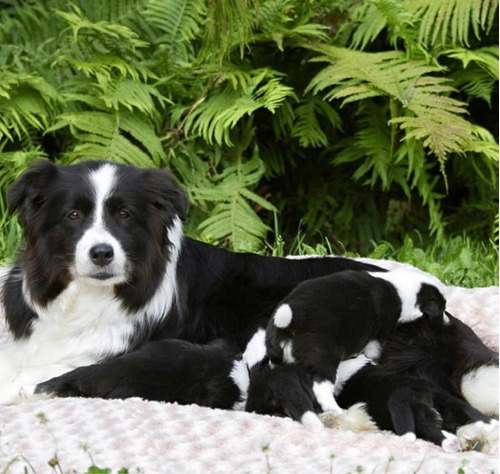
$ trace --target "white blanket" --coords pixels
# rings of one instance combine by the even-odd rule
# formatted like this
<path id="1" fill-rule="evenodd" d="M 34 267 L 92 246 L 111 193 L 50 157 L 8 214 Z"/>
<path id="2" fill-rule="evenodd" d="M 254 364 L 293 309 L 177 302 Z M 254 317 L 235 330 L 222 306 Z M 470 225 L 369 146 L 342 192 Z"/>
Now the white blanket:
<path id="1" fill-rule="evenodd" d="M 485 473 L 498 472 L 498 444 L 490 446 L 487 453 L 467 452 L 448 454 L 433 444 L 419 440 L 413 443 L 388 432 L 360 433 L 327 429 L 312 430 L 291 420 L 246 413 L 144 401 L 136 398 L 123 401 L 69 398 L 65 399 L 35 400 L 12 406 L 0 406 L 0 473 L 36 472 L 40 474 L 54 472 L 48 462 L 58 463 L 63 472 L 84 473 L 93 464 L 115 473 L 126 467 L 129 472 L 190 474 L 243 473 L 301 474 L 362 472 L 367 473 Z M 447 287 L 447 295 L 449 312 L 471 326 L 489 346 L 498 352 L 499 287 L 472 289 Z M 0 340 L 7 337 L 4 327 L 0 334 Z"/>

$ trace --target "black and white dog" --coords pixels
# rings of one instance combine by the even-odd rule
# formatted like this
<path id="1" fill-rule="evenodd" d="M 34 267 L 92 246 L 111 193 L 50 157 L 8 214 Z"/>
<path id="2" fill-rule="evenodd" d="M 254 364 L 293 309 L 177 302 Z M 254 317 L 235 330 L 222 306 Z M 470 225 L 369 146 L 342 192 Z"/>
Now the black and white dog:
<path id="1" fill-rule="evenodd" d="M 483 401 L 478 393 L 473 401 L 477 409 L 463 398 L 463 384 L 477 368 L 488 370 L 498 367 L 498 355 L 486 346 L 469 327 L 448 313 L 445 325 L 437 319 L 421 319 L 397 326 L 384 346 L 378 365 L 362 355 L 343 363 L 342 379 L 336 388 L 336 398 L 343 408 L 359 402 L 365 403 L 368 413 L 381 429 L 389 429 L 400 435 L 410 433 L 439 445 L 449 452 L 460 448 L 482 450 L 485 445 L 498 438 L 498 421 L 489 417 L 498 415 L 498 406 L 481 403 L 498 390 L 494 385 L 499 383 L 493 377 L 481 387 L 488 395 Z M 474 358 L 469 358 L 466 350 L 474 346 Z"/>
<path id="2" fill-rule="evenodd" d="M 45 160 L 27 171 L 8 192 L 9 212 L 18 211 L 27 247 L 7 275 L 2 288 L 2 298 L 8 325 L 15 341 L 0 348 L 0 403 L 8 403 L 32 392 L 37 384 L 78 367 L 101 363 L 119 355 L 130 352 L 127 362 L 131 374 L 135 373 L 134 350 L 149 341 L 175 337 L 198 343 L 206 343 L 220 337 L 230 339 L 241 351 L 259 323 L 266 324 L 277 302 L 303 280 L 347 269 L 380 270 L 375 266 L 344 258 L 316 258 L 294 260 L 233 253 L 182 236 L 182 222 L 186 217 L 188 203 L 185 194 L 166 172 L 94 161 L 68 166 L 57 166 Z M 152 358 L 157 350 L 161 358 L 162 348 L 151 348 Z"/>
<path id="3" fill-rule="evenodd" d="M 22 176 L 8 194 L 9 212 L 19 212 L 27 247 L 7 274 L 2 286 L 2 301 L 13 340 L 0 347 L 0 403 L 11 403 L 23 395 L 29 396 L 40 382 L 56 377 L 38 389 L 60 395 L 109 396 L 120 392 L 129 396 L 137 395 L 147 399 L 157 399 L 160 393 L 171 394 L 168 364 L 153 361 L 165 361 L 168 353 L 161 341 L 176 338 L 198 344 L 206 344 L 223 337 L 242 352 L 257 328 L 266 326 L 277 304 L 302 281 L 346 270 L 384 271 L 377 266 L 347 258 L 310 258 L 295 260 L 234 253 L 184 237 L 181 228 L 187 212 L 187 198 L 168 173 L 94 161 L 70 166 L 57 166 L 49 162 L 38 163 Z M 477 363 L 469 366 L 474 376 L 468 379 L 468 393 L 479 393 L 484 379 L 479 375 L 492 368 L 477 355 L 478 347 L 474 343 L 463 346 L 463 358 L 450 362 L 459 374 L 464 358 Z M 244 388 L 248 378 L 244 363 L 231 368 L 232 379 Z M 498 394 L 490 394 L 483 403 L 498 407 Z M 199 348 L 183 346 L 194 357 Z M 117 362 L 122 377 L 114 377 Z M 498 367 L 487 378 L 498 376 Z M 214 354 L 214 361 L 226 367 Z M 432 350 L 440 350 L 439 342 Z"/>
<path id="4" fill-rule="evenodd" d="M 363 352 L 370 358 L 378 358 L 380 347 L 398 323 L 408 322 L 423 317 L 444 321 L 446 302 L 441 290 L 442 285 L 438 280 L 422 273 L 403 268 L 387 272 L 345 271 L 304 281 L 280 302 L 266 329 L 266 352 L 272 364 L 295 363 L 304 366 L 313 378 L 313 392 L 323 411 L 342 412 L 334 397 L 337 369 L 341 361 Z"/>

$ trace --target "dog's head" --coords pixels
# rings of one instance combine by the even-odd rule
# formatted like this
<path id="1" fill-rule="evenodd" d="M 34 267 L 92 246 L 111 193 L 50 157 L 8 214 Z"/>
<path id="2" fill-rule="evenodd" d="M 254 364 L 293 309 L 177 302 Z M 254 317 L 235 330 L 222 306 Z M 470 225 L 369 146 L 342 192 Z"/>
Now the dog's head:
<path id="1" fill-rule="evenodd" d="M 245 409 L 246 411 L 277 416 L 287 416 L 297 421 L 301 421 L 303 414 L 309 411 L 316 412 L 319 408 L 312 390 L 312 378 L 305 368 L 296 364 L 284 364 L 271 368 L 266 357 L 261 363 L 255 365 L 250 372 L 250 381 Z"/>
<path id="2" fill-rule="evenodd" d="M 153 169 L 140 169 L 128 166 L 96 161 L 90 161 L 70 166 L 55 165 L 47 160 L 33 165 L 11 188 L 8 194 L 8 206 L 10 213 L 18 211 L 26 242 L 26 249 L 22 259 L 26 276 L 35 279 L 44 275 L 45 284 L 50 286 L 52 279 L 63 286 L 62 279 L 67 282 L 76 279 L 81 279 L 101 285 L 115 285 L 136 284 L 136 279 L 146 278 L 140 271 L 163 273 L 166 262 L 173 252 L 173 247 L 180 244 L 181 222 L 185 219 L 187 210 L 187 199 L 184 193 L 174 182 L 169 173 Z"/>

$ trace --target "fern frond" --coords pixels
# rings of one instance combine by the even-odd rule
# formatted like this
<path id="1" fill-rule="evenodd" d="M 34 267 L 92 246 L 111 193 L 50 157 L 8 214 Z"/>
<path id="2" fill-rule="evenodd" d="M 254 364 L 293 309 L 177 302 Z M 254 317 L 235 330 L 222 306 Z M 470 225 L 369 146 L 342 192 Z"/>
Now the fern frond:
<path id="1" fill-rule="evenodd" d="M 259 206 L 271 211 L 276 209 L 268 202 L 249 189 L 258 183 L 264 172 L 264 165 L 255 154 L 251 160 L 244 162 L 239 158 L 236 164 L 228 167 L 221 173 L 212 178 L 213 186 L 202 186 L 193 191 L 194 200 L 215 202 L 217 203 L 210 216 L 201 223 L 199 228 L 204 238 L 213 241 L 229 240 L 234 248 L 238 250 L 254 250 L 259 247 L 269 229 L 261 220 L 253 208 L 249 205 L 248 201 L 252 201 Z"/>
<path id="2" fill-rule="evenodd" d="M 206 14 L 207 9 L 204 0 L 174 0 L 166 2 L 163 0 L 148 0 L 145 5 L 142 14 L 149 24 L 155 27 L 163 33 L 157 40 L 157 42 L 165 42 L 173 45 L 177 43 L 190 41 L 196 38 Z"/>
<path id="3" fill-rule="evenodd" d="M 55 88 L 42 78 L 29 74 L 12 72 L 4 68 L 0 73 L 0 137 L 5 136 L 12 141 L 15 134 L 19 139 L 24 135 L 30 135 L 29 128 L 41 130 L 49 125 L 52 115 L 52 108 L 55 102 L 60 98 Z"/>
<path id="4" fill-rule="evenodd" d="M 106 88 L 101 97 L 106 106 L 118 110 L 121 106 L 130 110 L 137 109 L 143 113 L 151 116 L 157 114 L 158 110 L 154 98 L 161 105 L 165 104 L 165 99 L 154 86 L 137 82 L 130 80 L 123 80 L 119 81 L 115 80 Z"/>
<path id="5" fill-rule="evenodd" d="M 161 152 L 159 140 L 154 141 L 154 131 L 145 118 L 140 124 L 130 115 L 124 115 L 93 111 L 91 112 L 83 112 L 62 114 L 56 124 L 49 128 L 47 132 L 52 132 L 61 128 L 70 127 L 73 136 L 77 137 L 77 143 L 72 151 L 67 153 L 70 160 L 88 159 L 89 158 L 108 160 L 139 165 L 145 167 L 152 166 L 159 162 Z M 141 138 L 143 133 L 147 133 L 145 141 Z"/>
<path id="6" fill-rule="evenodd" d="M 319 120 L 320 117 L 325 117 L 331 126 L 336 129 L 340 128 L 341 124 L 341 120 L 338 114 L 329 104 L 324 101 L 320 100 L 316 97 L 309 97 L 303 101 L 294 111 L 295 117 L 295 121 L 292 130 L 292 136 L 298 139 L 301 147 L 315 147 L 326 146 L 328 143 L 328 138 L 321 126 Z"/>
<path id="7" fill-rule="evenodd" d="M 232 145 L 229 133 L 244 116 L 250 115 L 259 108 L 264 108 L 273 113 L 284 101 L 288 97 L 294 97 L 293 89 L 283 84 L 278 77 L 277 73 L 269 69 L 252 70 L 252 77 L 249 82 L 248 87 L 235 90 L 230 86 L 226 86 L 209 97 L 190 115 L 186 122 L 186 133 L 200 134 L 210 144 L 214 143 Z"/>
<path id="8" fill-rule="evenodd" d="M 443 169 L 445 160 L 450 152 L 461 153 L 466 140 L 472 138 L 471 124 L 460 116 L 466 112 L 465 104 L 448 96 L 454 90 L 449 84 L 450 80 L 434 74 L 441 72 L 440 68 L 428 65 L 423 61 L 408 59 L 405 54 L 394 51 L 381 53 L 368 53 L 327 46 L 315 48 L 326 54 L 313 61 L 327 61 L 331 64 L 318 73 L 308 85 L 308 89 L 316 93 L 327 90 L 325 97 L 330 100 L 335 99 L 343 99 L 342 104 L 382 96 L 398 101 L 405 112 L 404 116 L 394 117 L 391 123 L 396 123 L 406 131 L 406 138 L 416 137 L 437 156 Z"/>
<path id="9" fill-rule="evenodd" d="M 469 45 L 469 37 L 471 27 L 476 38 L 480 38 L 480 30 L 490 31 L 498 6 L 498 0 L 442 0 L 438 2 L 433 0 L 404 0 L 409 10 L 415 17 L 420 19 L 419 38 L 424 44 L 435 45 L 438 41 L 443 45 L 455 44 Z"/>

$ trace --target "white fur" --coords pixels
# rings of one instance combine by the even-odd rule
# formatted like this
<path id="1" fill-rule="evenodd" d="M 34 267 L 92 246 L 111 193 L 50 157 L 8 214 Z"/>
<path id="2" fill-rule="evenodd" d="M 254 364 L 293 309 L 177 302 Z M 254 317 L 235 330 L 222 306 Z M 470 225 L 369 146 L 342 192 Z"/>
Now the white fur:
<path id="1" fill-rule="evenodd" d="M 238 401 L 233 405 L 232 409 L 241 411 L 245 410 L 245 408 L 250 380 L 248 367 L 246 363 L 243 359 L 235 360 L 230 375 L 231 378 L 238 388 L 240 392 L 240 396 Z"/>
<path id="2" fill-rule="evenodd" d="M 243 354 L 243 360 L 250 369 L 255 365 L 263 360 L 266 355 L 265 336 L 265 331 L 263 328 L 259 328 L 254 334 L 248 343 Z"/>
<path id="3" fill-rule="evenodd" d="M 362 352 L 366 357 L 372 360 L 377 360 L 380 356 L 382 349 L 380 342 L 376 340 L 371 340 L 365 347 Z"/>
<path id="4" fill-rule="evenodd" d="M 135 316 L 124 311 L 119 302 L 114 296 L 113 287 L 107 286 L 100 287 L 85 280 L 75 280 L 54 300 L 45 307 L 40 307 L 26 298 L 39 317 L 32 322 L 32 333 L 28 338 L 7 343 L 0 350 L 0 403 L 10 403 L 13 395 L 22 392 L 28 395 L 32 393 L 36 384 L 77 367 L 91 364 L 100 361 L 103 357 L 120 353 L 127 348 L 128 342 L 134 331 Z"/>
<path id="5" fill-rule="evenodd" d="M 367 357 L 363 352 L 356 357 L 344 360 L 340 363 L 337 370 L 337 374 L 335 384 L 335 390 L 334 394 L 335 396 L 339 395 L 346 382 L 356 373 L 363 367 L 367 364 L 371 363 L 371 359 Z"/>
<path id="6" fill-rule="evenodd" d="M 116 180 L 116 167 L 110 164 L 106 164 L 89 174 L 88 179 L 93 190 L 95 198 L 93 220 L 91 225 L 84 233 L 77 244 L 75 254 L 75 262 L 73 270 L 74 276 L 78 278 L 87 278 L 91 281 L 100 286 L 105 285 L 115 285 L 126 281 L 126 265 L 127 261 L 125 253 L 120 243 L 106 228 L 104 218 L 104 209 L 106 201 L 111 194 L 115 186 Z M 94 246 L 99 244 L 105 244 L 110 245 L 113 250 L 114 257 L 111 263 L 105 267 L 101 267 L 94 264 L 90 257 L 90 251 Z M 94 279 L 92 275 L 104 271 L 114 276 L 105 280 Z"/>
<path id="7" fill-rule="evenodd" d="M 276 311 L 274 315 L 274 324 L 277 328 L 281 328 L 281 329 L 285 328 L 289 326 L 292 320 L 293 314 L 291 307 L 287 304 L 282 304 Z"/>
<path id="8" fill-rule="evenodd" d="M 333 411 L 336 414 L 342 414 L 342 409 L 338 405 L 333 395 L 335 390 L 334 384 L 327 380 L 319 382 L 313 382 L 313 392 L 315 396 L 317 401 L 321 407 L 323 412 Z"/>
<path id="9" fill-rule="evenodd" d="M 461 386 L 461 392 L 466 399 L 473 407 L 490 416 L 498 416 L 499 412 L 499 366 L 482 366 L 468 373 L 462 377 Z"/>
<path id="10" fill-rule="evenodd" d="M 398 322 L 408 322 L 416 319 L 422 316 L 422 312 L 416 303 L 418 293 L 423 283 L 435 286 L 442 294 L 444 291 L 444 285 L 436 278 L 422 272 L 402 267 L 386 272 L 368 272 L 371 276 L 385 280 L 391 283 L 395 288 L 401 301 L 402 307 L 401 313 Z"/>
<path id="11" fill-rule="evenodd" d="M 302 424 L 311 428 L 323 428 L 323 424 L 320 419 L 315 413 L 311 411 L 307 411 L 302 415 L 301 420 L 300 420 Z"/>
<path id="12" fill-rule="evenodd" d="M 167 230 L 167 236 L 170 243 L 170 257 L 167 263 L 163 279 L 158 289 L 144 309 L 144 314 L 149 322 L 155 322 L 160 320 L 168 313 L 174 302 L 177 291 L 177 279 L 176 272 L 178 260 L 181 248 L 183 235 L 182 230 L 182 223 L 179 217 L 175 217 L 171 226 Z"/>
<path id="13" fill-rule="evenodd" d="M 498 420 L 491 420 L 490 423 L 485 423 L 481 421 L 462 426 L 457 431 L 457 436 L 463 450 L 472 450 L 482 451 L 487 450 L 487 447 L 498 442 L 499 435 L 498 426 Z"/>
<path id="14" fill-rule="evenodd" d="M 401 435 L 401 438 L 405 439 L 407 441 L 412 443 L 416 441 L 417 438 L 415 433 L 411 432 L 404 433 L 406 434 Z"/>
<path id="15" fill-rule="evenodd" d="M 461 448 L 460 443 L 457 437 L 451 433 L 450 433 L 446 431 L 442 430 L 442 434 L 446 437 L 445 438 L 442 442 L 441 446 L 444 451 L 449 453 L 462 451 L 461 450 Z"/>

